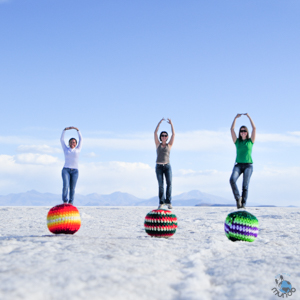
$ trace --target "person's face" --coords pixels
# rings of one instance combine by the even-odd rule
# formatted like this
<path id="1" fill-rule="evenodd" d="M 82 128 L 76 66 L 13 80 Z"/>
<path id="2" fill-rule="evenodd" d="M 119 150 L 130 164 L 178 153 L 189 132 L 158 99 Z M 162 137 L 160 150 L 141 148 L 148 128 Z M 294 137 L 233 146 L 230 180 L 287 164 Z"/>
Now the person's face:
<path id="1" fill-rule="evenodd" d="M 168 138 L 168 135 L 165 133 L 164 132 L 161 136 L 161 138 L 162 142 L 166 142 Z"/>
<path id="2" fill-rule="evenodd" d="M 69 143 L 69 145 L 71 149 L 75 148 L 77 143 L 76 144 L 76 140 L 72 139 Z"/>
<path id="3" fill-rule="evenodd" d="M 247 130 L 245 128 L 241 128 L 240 133 L 241 136 L 243 140 L 245 140 L 247 136 Z"/>

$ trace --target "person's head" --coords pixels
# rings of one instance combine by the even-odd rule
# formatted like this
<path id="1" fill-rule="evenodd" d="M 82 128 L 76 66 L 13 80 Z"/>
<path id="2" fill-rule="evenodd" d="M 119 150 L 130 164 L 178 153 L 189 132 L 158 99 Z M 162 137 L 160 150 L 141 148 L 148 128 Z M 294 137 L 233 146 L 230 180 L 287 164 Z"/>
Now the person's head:
<path id="1" fill-rule="evenodd" d="M 168 137 L 168 133 L 165 131 L 163 131 L 161 132 L 159 137 L 160 141 L 165 142 L 167 141 Z"/>
<path id="2" fill-rule="evenodd" d="M 249 132 L 247 127 L 245 126 L 241 126 L 239 132 L 239 138 L 240 140 L 244 140 L 249 138 Z"/>
<path id="3" fill-rule="evenodd" d="M 69 141 L 69 145 L 71 149 L 75 148 L 77 144 L 77 140 L 75 138 L 71 138 Z"/>

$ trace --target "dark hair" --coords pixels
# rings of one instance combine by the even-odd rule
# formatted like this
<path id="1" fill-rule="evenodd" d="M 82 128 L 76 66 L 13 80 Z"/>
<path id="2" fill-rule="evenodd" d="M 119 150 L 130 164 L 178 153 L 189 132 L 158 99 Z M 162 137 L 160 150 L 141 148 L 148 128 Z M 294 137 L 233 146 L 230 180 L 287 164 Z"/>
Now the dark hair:
<path id="1" fill-rule="evenodd" d="M 70 146 L 70 142 L 73 140 L 75 140 L 76 141 L 76 145 L 77 145 L 77 140 L 74 138 L 70 138 L 69 140 L 69 144 Z"/>
<path id="2" fill-rule="evenodd" d="M 162 131 L 160 134 L 159 138 L 161 142 L 161 135 L 164 133 L 166 133 L 168 137 L 168 133 L 166 131 Z"/>
<path id="3" fill-rule="evenodd" d="M 239 137 L 238 137 L 241 142 L 242 140 L 242 138 L 240 133 L 241 129 L 245 129 L 247 132 L 246 140 L 247 139 L 249 139 L 249 132 L 247 127 L 245 126 L 241 126 L 239 130 Z"/>

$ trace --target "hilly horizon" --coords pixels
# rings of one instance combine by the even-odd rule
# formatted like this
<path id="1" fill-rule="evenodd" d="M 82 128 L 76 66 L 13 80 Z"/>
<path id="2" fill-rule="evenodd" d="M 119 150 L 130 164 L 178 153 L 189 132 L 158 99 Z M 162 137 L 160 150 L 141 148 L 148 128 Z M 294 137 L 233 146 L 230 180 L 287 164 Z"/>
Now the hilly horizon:
<path id="1" fill-rule="evenodd" d="M 158 198 L 157 196 L 146 199 L 139 198 L 127 193 L 117 191 L 110 194 L 101 194 L 93 193 L 86 195 L 76 194 L 74 204 L 77 206 L 158 206 Z M 24 193 L 10 194 L 0 196 L 0 206 L 54 206 L 62 203 L 61 196 L 60 194 L 45 193 L 41 193 L 35 190 L 31 190 Z M 202 192 L 198 190 L 193 190 L 172 197 L 172 204 L 175 206 L 235 206 L 235 202 L 221 197 Z M 262 206 L 261 204 L 255 203 L 249 203 L 249 206 Z"/>

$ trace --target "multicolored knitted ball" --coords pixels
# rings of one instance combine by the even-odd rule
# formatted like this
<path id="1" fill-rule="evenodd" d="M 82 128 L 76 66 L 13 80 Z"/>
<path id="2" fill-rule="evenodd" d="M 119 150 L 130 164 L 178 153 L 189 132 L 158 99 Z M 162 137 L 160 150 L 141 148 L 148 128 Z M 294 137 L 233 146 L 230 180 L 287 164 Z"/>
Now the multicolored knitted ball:
<path id="1" fill-rule="evenodd" d="M 47 224 L 48 228 L 52 233 L 57 234 L 72 234 L 76 233 L 79 229 L 81 225 L 81 220 L 80 215 L 78 209 L 74 206 L 70 204 L 62 204 L 54 207 L 49 210 L 47 217 Z"/>
<path id="2" fill-rule="evenodd" d="M 253 242 L 257 238 L 259 225 L 256 217 L 250 213 L 246 211 L 238 211 L 229 213 L 225 221 L 224 227 L 225 233 L 228 239 L 232 241 L 238 241 L 238 240 L 242 241 Z"/>
<path id="3" fill-rule="evenodd" d="M 155 209 L 157 210 L 153 210 L 146 215 L 144 224 L 146 233 L 151 236 L 153 237 L 164 238 L 168 238 L 174 235 L 176 231 L 177 227 L 177 217 L 171 211 L 163 209 Z"/>

